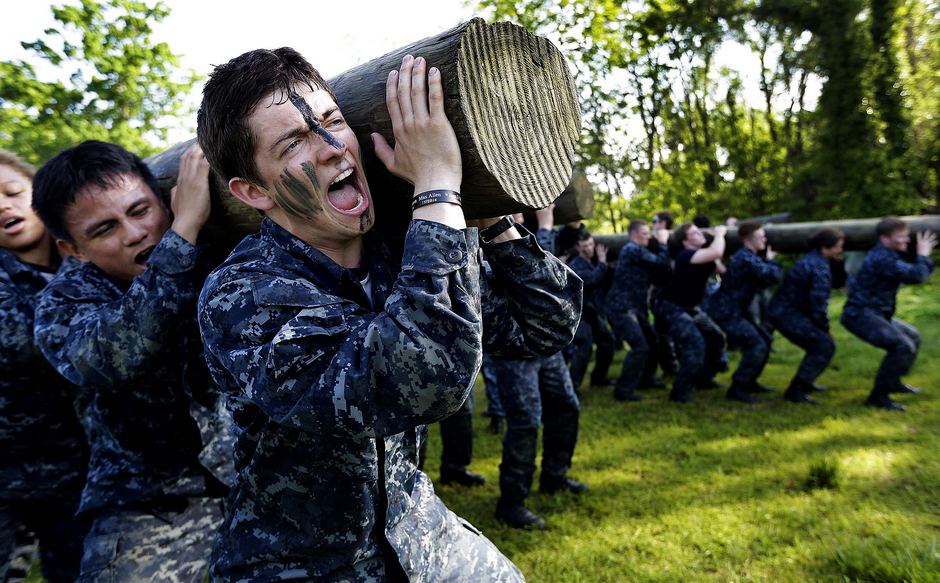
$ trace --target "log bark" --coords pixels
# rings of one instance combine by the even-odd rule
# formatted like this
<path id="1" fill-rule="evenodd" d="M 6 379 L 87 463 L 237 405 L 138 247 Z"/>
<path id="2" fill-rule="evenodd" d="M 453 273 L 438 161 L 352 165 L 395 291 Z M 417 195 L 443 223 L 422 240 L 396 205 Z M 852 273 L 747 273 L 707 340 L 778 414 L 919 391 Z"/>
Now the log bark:
<path id="1" fill-rule="evenodd" d="M 394 236 L 403 232 L 410 218 L 411 184 L 390 175 L 374 155 L 370 134 L 377 131 L 394 144 L 385 98 L 385 85 L 389 71 L 398 68 L 405 53 L 423 57 L 441 71 L 445 92 L 445 110 L 460 143 L 463 166 L 462 195 L 467 218 L 483 218 L 548 206 L 565 188 L 572 178 L 574 149 L 580 133 L 580 110 L 574 83 L 562 54 L 548 41 L 510 23 L 488 24 L 477 17 L 446 32 L 422 40 L 344 72 L 329 81 L 342 111 L 362 146 L 364 167 L 374 198 L 377 227 Z M 236 232 L 241 236 L 257 230 L 257 212 L 231 199 L 226 188 L 215 187 L 212 231 L 228 235 Z M 155 174 L 171 188 L 185 144 L 180 144 L 146 161 L 157 167 Z"/>
<path id="2" fill-rule="evenodd" d="M 872 247 L 877 240 L 876 227 L 881 218 L 875 218 L 793 223 L 785 224 L 769 224 L 765 226 L 769 244 L 778 252 L 787 253 L 804 253 L 810 249 L 809 241 L 811 237 L 823 228 L 837 228 L 845 234 L 845 250 L 850 251 L 857 250 L 864 251 Z M 900 217 L 907 222 L 912 233 L 928 230 L 940 233 L 940 215 L 925 215 Z M 626 234 L 594 236 L 597 242 L 607 245 L 609 249 L 609 256 L 614 257 L 629 240 Z M 729 228 L 727 237 L 729 250 L 737 249 L 741 245 L 737 235 L 737 228 Z"/>
<path id="3" fill-rule="evenodd" d="M 561 225 L 587 219 L 592 216 L 595 203 L 593 186 L 583 173 L 576 170 L 573 175 L 571 181 L 555 202 L 556 206 L 554 210 L 555 223 Z"/>

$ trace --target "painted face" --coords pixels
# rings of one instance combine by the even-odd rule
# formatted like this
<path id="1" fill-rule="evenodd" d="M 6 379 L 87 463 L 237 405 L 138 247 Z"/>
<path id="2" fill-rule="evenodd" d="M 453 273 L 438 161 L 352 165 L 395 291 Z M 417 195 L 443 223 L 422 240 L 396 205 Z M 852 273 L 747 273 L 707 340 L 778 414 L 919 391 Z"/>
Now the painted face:
<path id="1" fill-rule="evenodd" d="M 889 249 L 898 252 L 902 252 L 906 251 L 910 240 L 910 234 L 909 229 L 904 228 L 894 231 L 889 235 L 880 237 L 881 242 Z"/>
<path id="2" fill-rule="evenodd" d="M 372 226 L 374 217 L 368 187 L 362 167 L 358 140 L 327 91 L 300 85 L 286 95 L 273 95 L 263 100 L 250 115 L 249 124 L 256 138 L 255 161 L 264 184 L 256 185 L 271 198 L 291 222 L 299 221 L 315 241 L 344 241 L 360 236 Z"/>
<path id="3" fill-rule="evenodd" d="M 28 251 L 34 248 L 42 241 L 46 234 L 45 227 L 39 218 L 31 208 L 32 192 L 30 179 L 14 168 L 4 165 L 0 165 L 0 247 L 18 254 Z"/>
<path id="4" fill-rule="evenodd" d="M 589 260 L 593 259 L 595 251 L 595 242 L 592 236 L 587 239 L 576 243 L 576 248 L 581 256 L 585 259 Z"/>
<path id="5" fill-rule="evenodd" d="M 693 225 L 687 230 L 686 237 L 683 243 L 686 248 L 699 249 L 705 244 L 705 237 L 701 230 L 697 226 Z"/>
<path id="6" fill-rule="evenodd" d="M 138 176 L 124 175 L 115 181 L 115 186 L 102 188 L 95 185 L 85 188 L 76 195 L 75 202 L 67 207 L 64 218 L 68 231 L 74 242 L 63 241 L 59 243 L 66 251 L 81 260 L 91 262 L 111 276 L 128 281 L 145 271 L 148 257 L 170 226 L 169 214 L 154 192 Z"/>
<path id="7" fill-rule="evenodd" d="M 642 225 L 634 230 L 630 237 L 634 242 L 643 247 L 645 247 L 649 244 L 650 236 L 650 229 L 648 225 Z"/>
<path id="8" fill-rule="evenodd" d="M 764 229 L 761 228 L 752 233 L 748 240 L 748 241 L 755 252 L 763 251 L 767 245 L 767 237 Z"/>

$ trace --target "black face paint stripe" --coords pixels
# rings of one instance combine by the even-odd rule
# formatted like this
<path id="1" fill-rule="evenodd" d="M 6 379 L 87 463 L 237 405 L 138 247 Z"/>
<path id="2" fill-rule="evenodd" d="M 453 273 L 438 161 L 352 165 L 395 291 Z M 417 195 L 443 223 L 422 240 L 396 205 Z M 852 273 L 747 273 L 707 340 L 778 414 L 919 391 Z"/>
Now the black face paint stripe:
<path id="1" fill-rule="evenodd" d="M 287 94 L 288 98 L 295 107 L 301 114 L 311 130 L 320 136 L 329 145 L 338 150 L 342 150 L 345 146 L 328 131 L 322 128 L 315 118 L 309 105 L 304 98 L 292 90 L 289 90 Z"/>

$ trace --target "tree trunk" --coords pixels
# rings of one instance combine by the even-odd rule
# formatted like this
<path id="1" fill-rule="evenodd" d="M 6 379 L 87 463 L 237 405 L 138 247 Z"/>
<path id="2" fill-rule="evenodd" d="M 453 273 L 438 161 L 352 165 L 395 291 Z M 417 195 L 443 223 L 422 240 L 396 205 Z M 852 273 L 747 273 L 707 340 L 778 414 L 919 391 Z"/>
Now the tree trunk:
<path id="1" fill-rule="evenodd" d="M 768 242 L 775 251 L 786 253 L 802 253 L 810 250 L 809 239 L 823 228 L 835 228 L 841 230 L 845 236 L 844 250 L 868 250 L 877 242 L 876 227 L 881 218 L 869 218 L 782 224 L 769 224 L 765 226 Z M 912 233 L 928 230 L 940 233 L 940 215 L 926 215 L 902 217 L 907 223 Z M 597 242 L 607 245 L 609 249 L 609 257 L 615 256 L 629 240 L 626 234 L 594 236 Z M 740 242 L 737 236 L 737 228 L 729 228 L 727 236 L 729 250 L 740 247 Z M 912 238 L 911 246 L 915 245 Z"/>
<path id="2" fill-rule="evenodd" d="M 595 202 L 593 185 L 582 172 L 575 170 L 571 182 L 555 202 L 556 206 L 554 212 L 555 223 L 561 225 L 590 218 L 593 213 Z"/>
<path id="3" fill-rule="evenodd" d="M 479 17 L 441 34 L 430 37 L 346 71 L 329 81 L 343 114 L 362 145 L 365 170 L 374 198 L 378 226 L 391 235 L 402 234 L 411 214 L 410 205 L 413 186 L 389 174 L 372 152 L 370 133 L 377 132 L 394 144 L 391 125 L 385 101 L 385 85 L 388 72 L 399 67 L 405 53 L 423 57 L 441 71 L 445 92 L 445 110 L 460 143 L 463 166 L 462 192 L 465 215 L 469 218 L 482 218 L 546 206 L 558 197 L 571 180 L 575 145 L 580 135 L 580 108 L 574 84 L 563 55 L 548 41 L 510 23 L 487 24 Z M 226 188 L 215 188 L 213 217 L 209 221 L 219 223 L 218 232 L 242 236 L 257 229 L 257 212 L 232 200 Z M 156 174 L 167 187 L 175 183 L 179 157 L 185 149 L 185 144 L 181 144 L 147 160 Z"/>

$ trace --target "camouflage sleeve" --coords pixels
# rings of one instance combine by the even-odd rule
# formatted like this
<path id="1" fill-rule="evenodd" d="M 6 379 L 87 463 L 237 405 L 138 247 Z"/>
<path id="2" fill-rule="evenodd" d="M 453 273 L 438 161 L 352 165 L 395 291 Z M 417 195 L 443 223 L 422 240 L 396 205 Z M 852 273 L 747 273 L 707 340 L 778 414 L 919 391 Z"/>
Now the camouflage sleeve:
<path id="1" fill-rule="evenodd" d="M 879 271 L 888 277 L 903 283 L 914 284 L 924 282 L 933 270 L 933 263 L 931 258 L 918 255 L 915 262 L 911 263 L 894 254 L 889 255 L 885 254 L 886 260 L 883 265 L 879 266 Z"/>
<path id="2" fill-rule="evenodd" d="M 580 319 L 583 288 L 582 280 L 558 259 L 542 250 L 529 232 L 519 227 L 522 239 L 485 246 L 485 255 L 491 269 L 481 283 L 484 330 L 484 349 L 498 356 L 517 358 L 552 355 L 571 342 Z"/>
<path id="3" fill-rule="evenodd" d="M 45 356 L 60 373 L 75 384 L 93 384 L 106 387 L 119 387 L 126 381 L 160 372 L 168 365 L 159 356 L 180 326 L 180 317 L 191 318 L 201 279 L 195 272 L 199 250 L 172 231 L 168 231 L 149 257 L 146 271 L 134 279 L 127 291 L 117 299 L 109 293 L 104 280 L 89 281 L 89 270 L 80 264 L 58 276 L 42 291 L 36 312 L 35 331 L 37 341 Z"/>
<path id="4" fill-rule="evenodd" d="M 750 271 L 759 285 L 766 287 L 779 282 L 783 276 L 783 269 L 781 265 L 775 261 L 763 259 L 755 254 L 750 254 L 748 263 Z"/>
<path id="5" fill-rule="evenodd" d="M 828 306 L 831 293 L 832 279 L 831 272 L 828 266 L 822 265 L 808 272 L 808 275 L 811 279 L 809 290 L 809 305 L 812 320 L 819 326 L 827 331 L 830 327 L 828 313 Z"/>
<path id="6" fill-rule="evenodd" d="M 666 273 L 670 270 L 671 264 L 667 250 L 664 245 L 659 244 L 658 249 L 655 253 L 646 248 L 639 248 L 640 252 L 639 257 L 641 264 L 650 272 L 656 274 L 661 274 Z"/>
<path id="7" fill-rule="evenodd" d="M 568 265 L 575 274 L 582 279 L 584 285 L 597 285 L 603 282 L 607 269 L 607 264 L 600 262 L 596 264 L 592 264 L 586 260 L 579 256 L 570 261 Z"/>
<path id="8" fill-rule="evenodd" d="M 24 295 L 13 283 L 6 271 L 0 269 L 0 366 L 6 368 L 25 364 L 38 356 L 33 334 L 33 315 L 32 298 Z"/>
<path id="9" fill-rule="evenodd" d="M 223 270 L 219 284 L 214 273 L 200 297 L 200 325 L 213 374 L 221 386 L 261 408 L 273 422 L 308 432 L 365 437 L 386 436 L 441 419 L 459 409 L 471 389 L 481 362 L 481 325 L 476 230 L 458 231 L 437 223 L 414 220 L 406 236 L 402 268 L 381 313 L 345 313 L 344 300 L 291 280 L 253 271 L 246 276 L 230 279 Z"/>
<path id="10" fill-rule="evenodd" d="M 558 232 L 554 229 L 547 229 L 539 228 L 536 232 L 536 239 L 540 247 L 546 252 L 556 256 L 562 251 L 557 249 L 556 250 Z"/>

